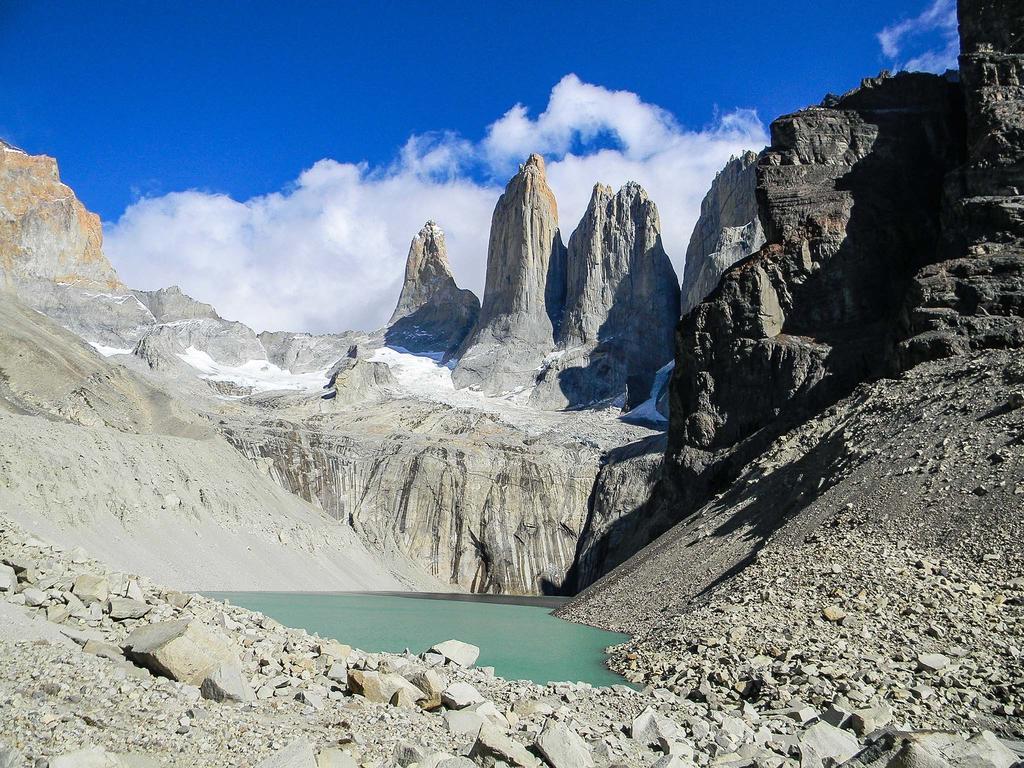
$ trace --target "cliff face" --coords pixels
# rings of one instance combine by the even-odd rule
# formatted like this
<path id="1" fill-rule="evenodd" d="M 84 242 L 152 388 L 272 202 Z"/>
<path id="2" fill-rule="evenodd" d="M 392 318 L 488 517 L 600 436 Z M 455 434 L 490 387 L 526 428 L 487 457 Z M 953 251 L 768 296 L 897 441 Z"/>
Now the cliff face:
<path id="1" fill-rule="evenodd" d="M 457 350 L 477 322 L 480 309 L 479 301 L 471 291 L 458 289 L 450 269 L 443 231 L 432 221 L 428 221 L 412 241 L 407 260 L 402 291 L 397 305 L 385 331 L 385 340 L 388 345 L 401 347 L 413 352 L 441 352 L 446 357 Z"/>
<path id="2" fill-rule="evenodd" d="M 472 387 L 491 394 L 515 391 L 532 386 L 536 370 L 553 346 L 564 303 L 565 251 L 558 228 L 557 203 L 546 181 L 544 159 L 538 155 L 532 155 L 508 184 L 495 209 L 491 225 L 484 296 L 477 326 L 460 352 L 454 378 L 458 387 Z"/>
<path id="3" fill-rule="evenodd" d="M 701 211 L 687 249 L 682 285 L 681 309 L 685 315 L 715 288 L 726 269 L 759 249 L 765 242 L 763 229 L 758 216 L 756 194 L 756 164 L 759 156 L 753 152 L 747 152 L 738 157 L 732 158 L 717 175 L 701 204 Z"/>
<path id="4" fill-rule="evenodd" d="M 47 156 L 32 156 L 0 140 L 0 272 L 1 284 L 27 280 L 43 280 L 97 290 L 109 291 L 123 288 L 113 268 L 102 252 L 102 230 L 99 217 L 87 211 L 71 190 L 60 181 L 56 161 Z"/>
<path id="5" fill-rule="evenodd" d="M 900 376 L 922 362 L 1024 345 L 1023 161 L 1024 135 L 1020 9 L 1013 2 L 961 2 L 962 78 L 914 74 L 866 80 L 861 87 L 824 105 L 779 118 L 771 127 L 772 142 L 756 165 L 758 210 L 768 244 L 727 271 L 716 289 L 681 320 L 677 335 L 675 368 L 671 386 L 671 419 L 664 468 L 651 502 L 641 510 L 617 509 L 604 517 L 620 518 L 616 536 L 598 536 L 589 548 L 608 552 L 608 563 L 624 560 L 678 522 L 696 529 L 698 518 L 776 438 L 813 421 L 860 386 L 887 376 Z M 801 487 L 774 486 L 772 510 L 799 511 L 830 483 L 829 475 L 807 477 L 790 466 Z M 834 435 L 814 450 L 823 455 L 843 450 L 844 436 Z M 750 518 L 746 524 L 767 531 L 782 518 L 766 509 L 764 519 Z M 798 461 L 800 453 L 782 449 L 775 465 Z M 758 546 L 760 538 L 752 535 L 741 549 Z"/>
<path id="6" fill-rule="evenodd" d="M 438 580 L 480 593 L 542 593 L 560 589 L 572 564 L 578 538 L 587 516 L 588 501 L 598 469 L 598 456 L 593 448 L 556 430 L 534 437 L 489 414 L 402 399 L 394 399 L 376 405 L 297 421 L 269 418 L 256 422 L 228 420 L 226 436 L 244 455 L 263 465 L 282 486 L 351 526 L 374 550 L 401 553 Z"/>
<path id="7" fill-rule="evenodd" d="M 596 184 L 589 206 L 568 245 L 565 309 L 557 335 L 556 352 L 539 375 L 529 402 L 543 408 L 560 408 L 589 404 L 627 392 L 627 408 L 648 398 L 655 371 L 671 359 L 673 331 L 679 308 L 678 279 L 661 243 L 660 223 L 656 206 L 639 185 L 630 182 L 615 194 L 609 186 Z"/>

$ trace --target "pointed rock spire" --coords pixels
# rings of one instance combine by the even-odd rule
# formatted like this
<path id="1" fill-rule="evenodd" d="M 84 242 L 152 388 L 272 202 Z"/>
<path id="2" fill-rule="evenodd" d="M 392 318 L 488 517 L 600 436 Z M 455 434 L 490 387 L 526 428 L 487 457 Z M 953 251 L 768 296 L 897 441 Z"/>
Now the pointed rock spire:
<path id="1" fill-rule="evenodd" d="M 630 181 L 615 194 L 610 186 L 595 184 L 588 208 L 568 243 L 565 312 L 556 340 L 563 354 L 545 371 L 530 399 L 541 407 L 566 407 L 607 399 L 628 391 L 628 406 L 647 399 L 656 371 L 672 359 L 674 329 L 679 309 L 678 279 L 661 242 L 658 209 L 641 186 Z"/>
<path id="2" fill-rule="evenodd" d="M 399 300 L 385 331 L 386 344 L 400 346 L 415 352 L 435 352 L 449 354 L 461 344 L 477 321 L 480 305 L 479 300 L 471 291 L 458 288 L 450 269 L 443 230 L 433 221 L 428 221 L 411 242 L 406 264 L 405 277 Z"/>
<path id="3" fill-rule="evenodd" d="M 552 349 L 563 310 L 565 287 L 565 250 L 558 227 L 558 212 L 554 195 L 547 183 L 543 157 L 533 153 L 509 182 L 493 213 L 488 251 L 485 291 L 478 324 L 463 351 L 452 377 L 458 387 L 473 386 L 492 393 L 509 391 L 532 385 L 537 368 Z"/>

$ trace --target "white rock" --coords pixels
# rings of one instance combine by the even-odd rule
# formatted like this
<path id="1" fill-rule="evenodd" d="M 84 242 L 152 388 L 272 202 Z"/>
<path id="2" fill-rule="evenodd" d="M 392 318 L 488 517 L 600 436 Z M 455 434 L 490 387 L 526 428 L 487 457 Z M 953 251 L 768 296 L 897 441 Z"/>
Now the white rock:
<path id="1" fill-rule="evenodd" d="M 485 700 L 476 688 L 465 682 L 460 681 L 450 684 L 442 693 L 442 704 L 450 709 L 462 709 L 467 707 L 472 704 L 481 703 Z"/>
<path id="2" fill-rule="evenodd" d="M 318 768 L 311 743 L 303 738 L 293 742 L 283 749 L 258 763 L 255 768 Z"/>
<path id="3" fill-rule="evenodd" d="M 593 768 L 595 763 L 586 742 L 574 731 L 567 726 L 550 718 L 545 724 L 544 729 L 535 742 L 535 746 L 552 768 Z"/>
<path id="4" fill-rule="evenodd" d="M 457 640 L 451 639 L 435 645 L 429 651 L 440 655 L 450 662 L 465 668 L 472 667 L 476 662 L 480 653 L 480 649 L 476 646 Z"/>
<path id="5" fill-rule="evenodd" d="M 663 738 L 669 741 L 675 740 L 677 736 L 681 735 L 679 726 L 667 717 L 648 707 L 633 720 L 631 731 L 631 735 L 634 740 L 646 746 L 653 746 L 658 744 L 659 739 Z"/>

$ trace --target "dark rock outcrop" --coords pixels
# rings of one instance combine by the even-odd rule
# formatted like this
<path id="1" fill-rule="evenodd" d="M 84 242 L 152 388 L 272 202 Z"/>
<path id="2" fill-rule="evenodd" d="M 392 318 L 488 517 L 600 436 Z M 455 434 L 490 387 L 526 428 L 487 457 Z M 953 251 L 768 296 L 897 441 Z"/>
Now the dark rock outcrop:
<path id="1" fill-rule="evenodd" d="M 678 279 L 661 242 L 659 216 L 655 205 L 639 185 L 630 181 L 615 194 L 607 185 L 597 184 L 582 220 L 572 235 L 568 245 L 565 310 L 557 334 L 556 353 L 540 374 L 529 402 L 545 409 L 584 405 L 615 397 L 627 391 L 627 408 L 647 399 L 656 371 L 671 359 L 674 327 L 679 311 Z"/>
<path id="2" fill-rule="evenodd" d="M 759 155 L 753 152 L 746 152 L 740 156 L 732 158 L 716 176 L 701 204 L 701 211 L 687 248 L 681 291 L 681 309 L 684 314 L 698 304 L 715 288 L 726 269 L 759 249 L 765 242 L 763 230 L 758 217 L 756 194 L 756 165 Z"/>
<path id="3" fill-rule="evenodd" d="M 768 244 L 727 271 L 715 291 L 683 318 L 678 330 L 668 446 L 662 478 L 651 502 L 630 528 L 630 539 L 611 561 L 635 551 L 718 496 L 778 436 L 813 419 L 863 383 L 901 374 L 921 362 L 987 348 L 1015 348 L 1024 344 L 1024 251 L 1022 244 L 1024 125 L 1020 8 L 1017 3 L 968 0 L 959 7 L 963 39 L 962 78 L 906 73 L 866 80 L 859 89 L 773 122 L 771 144 L 757 163 L 758 208 Z M 799 506 L 806 488 L 782 503 Z"/>
<path id="4" fill-rule="evenodd" d="M 477 326 L 459 353 L 459 362 L 452 375 L 457 387 L 471 387 L 493 394 L 522 390 L 533 385 L 536 372 L 553 346 L 563 309 L 565 289 L 565 250 L 558 227 L 557 203 L 546 180 L 544 159 L 534 153 L 509 182 L 493 213 L 488 251 L 485 290 Z"/>
<path id="5" fill-rule="evenodd" d="M 471 291 L 458 288 L 450 270 L 443 231 L 434 221 L 428 221 L 411 243 L 406 265 L 404 283 L 398 303 L 385 330 L 385 341 L 389 346 L 401 347 L 413 352 L 434 352 L 449 355 L 459 348 L 477 322 L 480 310 L 479 300 Z"/>

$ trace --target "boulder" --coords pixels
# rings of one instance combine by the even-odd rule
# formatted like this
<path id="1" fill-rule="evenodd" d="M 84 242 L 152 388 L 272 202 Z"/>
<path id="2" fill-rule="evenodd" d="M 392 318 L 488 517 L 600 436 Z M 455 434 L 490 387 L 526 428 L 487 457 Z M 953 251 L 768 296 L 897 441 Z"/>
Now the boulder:
<path id="1" fill-rule="evenodd" d="M 298 739 L 279 751 L 256 764 L 256 768 L 318 768 L 311 743 L 304 739 Z"/>
<path id="2" fill-rule="evenodd" d="M 14 591 L 17 585 L 17 577 L 14 569 L 7 565 L 0 564 L 0 592 L 10 592 Z"/>
<path id="3" fill-rule="evenodd" d="M 24 768 L 27 764 L 23 754 L 19 751 L 13 748 L 0 743 L 0 768 Z"/>
<path id="4" fill-rule="evenodd" d="M 246 702 L 255 700 L 255 694 L 248 682 L 244 679 L 241 667 L 237 659 L 232 659 L 221 663 L 206 675 L 200 686 L 201 695 L 208 700 L 222 701 Z"/>
<path id="5" fill-rule="evenodd" d="M 480 713 L 469 709 L 449 710 L 444 712 L 443 717 L 448 730 L 451 734 L 457 737 L 476 738 L 487 719 Z"/>
<path id="6" fill-rule="evenodd" d="M 87 605 L 94 603 L 103 603 L 107 600 L 109 593 L 109 583 L 105 577 L 87 573 L 77 576 L 72 591 L 74 595 Z"/>
<path id="7" fill-rule="evenodd" d="M 368 700 L 379 703 L 390 703 L 397 693 L 404 690 L 413 703 L 426 698 L 424 693 L 400 675 L 393 673 L 383 673 L 367 670 L 351 669 L 348 674 L 348 687 L 351 692 L 362 695 Z"/>
<path id="8" fill-rule="evenodd" d="M 430 710 L 440 707 L 442 703 L 442 695 L 447 683 L 435 669 L 424 669 L 406 675 L 406 679 L 427 696 L 420 702 L 420 706 L 425 709 Z"/>
<path id="9" fill-rule="evenodd" d="M 492 724 L 484 723 L 471 749 L 469 756 L 480 761 L 490 759 L 497 761 L 502 761 L 507 764 L 519 768 L 542 768 L 542 762 L 535 757 L 522 745 L 508 737 Z"/>
<path id="10" fill-rule="evenodd" d="M 839 765 L 854 757 L 860 750 L 860 745 L 856 737 L 849 732 L 820 721 L 804 731 L 799 740 L 802 768 L 819 768 L 823 766 Z"/>
<path id="11" fill-rule="evenodd" d="M 545 724 L 544 728 L 535 743 L 535 747 L 552 768 L 593 768 L 595 762 L 585 741 L 573 730 L 565 724 L 549 719 Z"/>
<path id="12" fill-rule="evenodd" d="M 123 661 L 125 657 L 123 651 L 119 646 L 99 640 L 91 639 L 87 639 L 83 646 L 83 651 L 90 654 L 117 661 Z"/>
<path id="13" fill-rule="evenodd" d="M 122 764 L 115 755 L 108 753 L 104 748 L 95 746 L 81 749 L 57 757 L 49 758 L 49 768 L 122 768 Z"/>
<path id="14" fill-rule="evenodd" d="M 351 754 L 342 749 L 334 748 L 328 748 L 320 751 L 316 759 L 316 764 L 317 768 L 358 768 L 358 764 Z"/>
<path id="15" fill-rule="evenodd" d="M 112 620 L 138 619 L 148 614 L 153 607 L 144 601 L 127 598 L 114 597 L 107 600 L 107 612 Z"/>
<path id="16" fill-rule="evenodd" d="M 128 658 L 156 673 L 191 685 L 200 686 L 217 668 L 226 663 L 239 664 L 236 647 L 224 635 L 194 619 L 178 619 L 139 627 L 129 634 L 124 643 Z"/>
<path id="17" fill-rule="evenodd" d="M 950 658 L 940 653 L 928 653 L 919 655 L 917 659 L 918 668 L 923 671 L 932 673 L 940 671 L 950 664 Z"/>
<path id="18" fill-rule="evenodd" d="M 49 605 L 46 610 L 46 616 L 48 621 L 55 623 L 62 623 L 69 618 L 70 613 L 65 605 Z"/>
<path id="19" fill-rule="evenodd" d="M 631 738 L 645 746 L 656 746 L 661 738 L 670 741 L 674 740 L 677 735 L 681 735 L 680 728 L 675 722 L 664 715 L 649 707 L 644 710 L 633 720 L 631 728 Z"/>
<path id="20" fill-rule="evenodd" d="M 352 652 L 352 646 L 333 640 L 327 640 L 319 644 L 318 649 L 320 655 L 330 659 L 335 663 L 345 664 Z"/>
<path id="21" fill-rule="evenodd" d="M 29 587 L 21 593 L 24 599 L 24 604 L 31 607 L 37 607 L 42 605 L 47 599 L 46 593 L 39 589 L 34 587 Z"/>
<path id="22" fill-rule="evenodd" d="M 479 647 L 453 639 L 436 644 L 431 648 L 430 652 L 439 654 L 449 662 L 465 668 L 472 667 L 476 662 L 480 653 Z"/>
<path id="23" fill-rule="evenodd" d="M 445 688 L 441 696 L 443 705 L 450 709 L 463 709 L 473 704 L 485 702 L 484 698 L 475 687 L 465 682 L 459 681 L 452 684 Z"/>
<path id="24" fill-rule="evenodd" d="M 411 764 L 420 765 L 425 756 L 425 751 L 421 746 L 406 742 L 402 742 L 397 744 L 393 753 L 392 760 L 394 764 L 403 768 L 408 768 Z"/>

